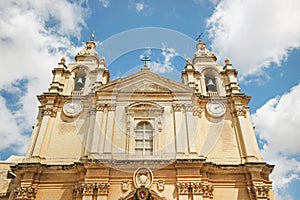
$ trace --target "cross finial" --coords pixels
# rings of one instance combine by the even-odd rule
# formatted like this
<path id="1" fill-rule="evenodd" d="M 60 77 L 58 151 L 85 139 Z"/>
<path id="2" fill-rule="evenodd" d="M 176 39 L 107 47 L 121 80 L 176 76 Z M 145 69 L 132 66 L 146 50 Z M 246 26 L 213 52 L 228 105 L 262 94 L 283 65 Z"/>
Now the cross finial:
<path id="1" fill-rule="evenodd" d="M 151 61 L 149 60 L 151 59 L 147 56 L 143 56 L 141 60 L 142 61 L 144 62 L 144 66 L 147 66 L 147 62 Z"/>
<path id="2" fill-rule="evenodd" d="M 201 42 L 201 36 L 204 34 L 202 33 L 201 33 L 197 36 L 196 41 Z"/>

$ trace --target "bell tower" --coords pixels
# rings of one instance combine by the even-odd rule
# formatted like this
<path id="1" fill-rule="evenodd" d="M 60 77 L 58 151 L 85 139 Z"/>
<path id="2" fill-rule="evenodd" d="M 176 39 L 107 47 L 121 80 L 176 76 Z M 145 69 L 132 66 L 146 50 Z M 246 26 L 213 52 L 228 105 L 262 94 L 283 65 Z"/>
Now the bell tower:
<path id="1" fill-rule="evenodd" d="M 64 57 L 62 58 L 57 67 L 52 70 L 53 76 L 52 83 L 50 84 L 49 93 L 56 93 L 64 95 L 79 96 L 86 95 L 90 92 L 92 88 L 109 82 L 110 74 L 106 67 L 104 57 L 98 59 L 98 54 L 96 50 L 96 44 L 93 40 L 86 42 L 86 46 L 76 54 L 75 58 L 75 62 L 68 65 L 68 66 L 64 63 L 66 62 Z"/>
<path id="2" fill-rule="evenodd" d="M 223 66 L 217 63 L 217 57 L 211 51 L 206 48 L 206 44 L 201 40 L 196 46 L 196 51 L 192 63 L 189 58 L 186 61 L 186 65 L 182 73 L 182 83 L 194 89 L 196 95 L 200 104 L 205 102 L 206 110 L 212 121 L 212 125 L 215 124 L 214 119 L 224 120 L 225 124 L 227 120 L 231 121 L 237 134 L 237 140 L 239 152 L 241 156 L 242 162 L 262 162 L 262 161 L 252 125 L 249 110 L 248 103 L 251 97 L 248 96 L 241 92 L 237 79 L 238 72 L 233 67 L 229 59 L 225 59 L 225 65 Z"/>
<path id="3" fill-rule="evenodd" d="M 195 89 L 195 93 L 206 96 L 224 96 L 228 95 L 232 93 L 240 93 L 240 88 L 237 82 L 237 71 L 231 67 L 233 66 L 227 58 L 225 61 L 225 66 L 222 66 L 216 63 L 217 59 L 213 52 L 209 51 L 206 47 L 206 44 L 201 40 L 196 46 L 197 50 L 194 55 L 192 63 L 191 63 L 190 59 L 186 59 L 186 65 L 182 73 L 182 80 L 184 84 L 194 88 Z"/>
<path id="4" fill-rule="evenodd" d="M 49 157 L 54 161 L 60 158 L 60 162 L 71 160 L 73 159 L 78 160 L 82 155 L 84 151 L 84 144 L 82 141 L 84 136 L 78 135 L 73 135 L 77 130 L 80 119 L 75 119 L 78 121 L 73 121 L 84 109 L 85 106 L 82 100 L 87 99 L 89 94 L 96 88 L 109 82 L 110 74 L 106 67 L 104 57 L 99 59 L 96 49 L 96 43 L 92 40 L 87 42 L 85 47 L 76 54 L 75 58 L 75 62 L 66 65 L 66 61 L 63 56 L 57 66 L 52 70 L 53 78 L 48 91 L 38 96 L 41 105 L 39 109 L 38 121 L 34 128 L 33 135 L 27 154 L 27 158 L 40 160 Z M 69 151 L 58 151 L 58 149 L 61 145 L 68 147 Z M 63 136 L 59 136 L 59 134 L 64 132 Z M 49 141 L 47 145 L 45 145 L 45 141 Z"/>

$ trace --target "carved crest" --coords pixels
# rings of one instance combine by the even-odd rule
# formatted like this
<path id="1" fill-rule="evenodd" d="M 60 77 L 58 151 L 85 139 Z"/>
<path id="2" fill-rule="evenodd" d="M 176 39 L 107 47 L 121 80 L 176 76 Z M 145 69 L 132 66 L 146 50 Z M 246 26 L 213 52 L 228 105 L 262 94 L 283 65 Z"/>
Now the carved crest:
<path id="1" fill-rule="evenodd" d="M 135 197 L 136 200 L 150 200 L 151 198 L 151 194 L 148 188 L 146 188 L 143 186 L 142 186 L 136 190 Z"/>
<path id="2" fill-rule="evenodd" d="M 146 168 L 138 168 L 135 172 L 133 177 L 134 183 L 136 188 L 140 188 L 142 186 L 146 187 L 150 187 L 153 181 L 153 175 L 150 169 Z"/>

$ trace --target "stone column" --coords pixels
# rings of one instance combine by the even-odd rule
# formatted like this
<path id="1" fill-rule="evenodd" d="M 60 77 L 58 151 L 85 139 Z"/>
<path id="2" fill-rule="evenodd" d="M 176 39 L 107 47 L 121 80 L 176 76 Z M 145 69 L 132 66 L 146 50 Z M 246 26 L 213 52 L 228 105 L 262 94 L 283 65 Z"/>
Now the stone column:
<path id="1" fill-rule="evenodd" d="M 186 123 L 185 118 L 183 114 L 183 109 L 181 104 L 177 104 L 173 105 L 173 112 L 174 122 L 176 137 L 176 148 L 177 154 L 182 154 L 187 153 L 188 147 L 187 134 Z"/>
<path id="2" fill-rule="evenodd" d="M 92 130 L 89 134 L 90 152 L 93 154 L 98 155 L 100 152 L 101 154 L 101 142 L 103 142 L 103 141 L 101 137 L 103 134 L 101 128 L 101 123 L 103 118 L 104 106 L 105 105 L 97 105 L 96 108 L 96 114 L 94 118 L 94 120 L 93 127 L 94 125 L 93 132 Z M 100 145 L 100 150 L 99 148 Z"/>
<path id="3" fill-rule="evenodd" d="M 241 142 L 240 146 L 242 147 L 243 156 L 246 160 L 246 162 L 255 162 L 262 161 L 259 150 L 252 124 L 249 118 L 249 114 L 247 109 L 243 106 L 238 106 L 232 113 L 234 118 L 236 118 L 236 125 L 238 126 L 236 130 L 239 138 L 240 143 Z"/>
<path id="4" fill-rule="evenodd" d="M 55 118 L 56 116 L 56 112 L 52 109 L 45 109 L 43 112 L 42 116 L 43 118 L 41 123 L 40 128 L 34 143 L 33 148 L 32 157 L 40 157 L 42 156 L 41 147 L 42 149 L 42 144 L 46 135 L 46 133 L 50 133 L 52 132 L 47 130 L 51 128 L 52 128 L 52 122 L 51 118 Z"/>
<path id="5" fill-rule="evenodd" d="M 93 135 L 95 127 L 95 118 L 96 118 L 95 116 L 97 112 L 95 111 L 97 110 L 90 110 L 89 115 L 89 125 L 87 133 L 84 139 L 84 150 L 85 148 L 84 156 L 88 156 L 91 152 L 93 137 Z"/>
<path id="6" fill-rule="evenodd" d="M 113 105 L 109 105 L 107 109 L 107 121 L 106 119 L 107 124 L 105 136 L 104 151 L 104 153 L 108 153 L 111 154 L 112 152 L 113 134 L 114 129 L 115 115 L 115 111 L 116 107 Z"/>
<path id="7" fill-rule="evenodd" d="M 187 135 L 188 137 L 189 153 L 194 154 L 198 153 L 197 152 L 195 144 L 195 139 L 196 137 L 194 127 L 193 107 L 192 105 L 191 105 L 186 105 L 185 107 L 186 123 Z"/>

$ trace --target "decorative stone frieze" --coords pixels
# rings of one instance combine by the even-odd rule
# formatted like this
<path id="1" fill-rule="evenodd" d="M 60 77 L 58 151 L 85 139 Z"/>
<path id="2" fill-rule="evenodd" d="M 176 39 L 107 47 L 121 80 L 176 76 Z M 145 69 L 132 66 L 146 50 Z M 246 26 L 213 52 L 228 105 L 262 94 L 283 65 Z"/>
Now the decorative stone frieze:
<path id="1" fill-rule="evenodd" d="M 89 196 L 94 195 L 107 195 L 109 191 L 110 184 L 108 183 L 100 182 L 102 183 L 81 183 L 74 186 L 73 193 L 73 197 Z"/>
<path id="2" fill-rule="evenodd" d="M 83 183 L 82 186 L 82 193 L 84 196 L 93 195 L 94 191 L 94 187 L 96 190 L 96 185 L 97 187 L 96 183 Z"/>
<path id="3" fill-rule="evenodd" d="M 29 186 L 23 187 L 25 186 L 19 186 L 21 187 L 17 187 L 14 191 L 16 196 L 16 200 L 34 200 L 37 192 L 37 188 L 31 187 L 33 186 Z"/>
<path id="4" fill-rule="evenodd" d="M 104 111 L 105 105 L 103 104 L 98 105 L 96 107 L 96 111 Z"/>
<path id="5" fill-rule="evenodd" d="M 100 104 L 96 106 L 96 111 L 115 111 L 116 110 L 116 106 L 112 104 Z"/>
<path id="6" fill-rule="evenodd" d="M 253 185 L 249 187 L 247 187 L 247 189 L 249 193 L 254 199 L 258 198 L 263 199 L 261 198 L 266 199 L 270 199 L 269 192 L 272 189 L 268 186 L 264 185 Z"/>
<path id="7" fill-rule="evenodd" d="M 95 183 L 95 187 L 97 192 L 97 195 L 107 195 L 109 193 L 109 189 L 110 185 L 109 183 Z"/>
<path id="8" fill-rule="evenodd" d="M 188 182 L 179 182 L 175 185 L 177 186 L 177 190 L 178 194 L 189 194 L 190 189 L 191 191 L 191 186 L 190 184 L 192 183 Z"/>
<path id="9" fill-rule="evenodd" d="M 209 198 L 213 197 L 213 186 L 210 184 L 205 184 L 202 182 L 178 182 L 177 185 L 177 190 L 179 195 L 185 195 L 189 194 L 200 195 L 204 197 L 209 197 Z"/>

